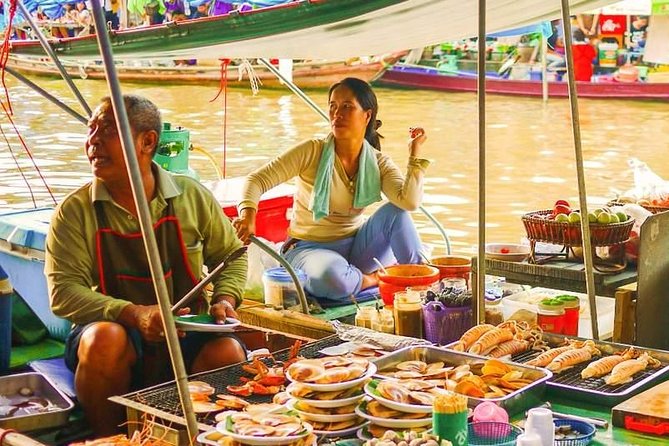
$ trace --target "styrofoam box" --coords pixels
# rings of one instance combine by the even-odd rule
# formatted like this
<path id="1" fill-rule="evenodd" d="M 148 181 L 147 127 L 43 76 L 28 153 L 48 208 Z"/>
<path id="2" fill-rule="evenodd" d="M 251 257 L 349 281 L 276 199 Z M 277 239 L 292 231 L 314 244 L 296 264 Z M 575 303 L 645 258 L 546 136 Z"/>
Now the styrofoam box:
<path id="1" fill-rule="evenodd" d="M 592 332 L 588 299 L 587 294 L 537 287 L 529 290 L 517 293 L 504 297 L 501 303 L 504 320 L 508 319 L 517 311 L 521 309 L 525 309 L 534 313 L 537 313 L 537 304 L 544 298 L 567 294 L 577 296 L 580 300 L 579 337 L 592 338 Z M 613 334 L 614 317 L 615 309 L 615 301 L 613 298 L 598 296 L 596 298 L 598 321 L 599 339 L 604 339 L 611 338 Z"/>

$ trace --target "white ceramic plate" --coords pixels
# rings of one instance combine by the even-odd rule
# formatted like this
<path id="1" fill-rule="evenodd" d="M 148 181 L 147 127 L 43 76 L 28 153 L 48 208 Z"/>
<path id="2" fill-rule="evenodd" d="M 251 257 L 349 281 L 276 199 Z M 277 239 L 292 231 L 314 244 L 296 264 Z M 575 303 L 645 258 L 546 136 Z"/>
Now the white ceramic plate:
<path id="1" fill-rule="evenodd" d="M 274 446 L 290 444 L 308 436 L 314 430 L 310 424 L 303 422 L 304 430 L 303 434 L 280 437 L 265 437 L 241 435 L 227 429 L 227 418 L 217 424 L 216 427 L 217 431 L 233 439 L 242 444 L 254 446 Z"/>
<path id="2" fill-rule="evenodd" d="M 310 389 L 317 391 L 327 392 L 334 391 L 344 390 L 355 386 L 361 384 L 373 376 L 376 372 L 377 368 L 374 364 L 370 362 L 367 369 L 366 373 L 362 376 L 353 380 L 339 383 L 325 384 L 318 384 L 302 382 L 301 384 Z M 296 381 L 290 376 L 290 367 L 286 372 L 286 377 L 292 382 Z"/>
<path id="3" fill-rule="evenodd" d="M 234 318 L 226 318 L 226 324 L 220 324 L 201 322 L 205 315 L 186 315 L 175 318 L 175 324 L 177 329 L 184 331 L 207 332 L 223 333 L 236 331 L 234 329 L 242 323 Z"/>
<path id="4" fill-rule="evenodd" d="M 376 425 L 395 429 L 398 428 L 412 428 L 432 425 L 432 417 L 431 412 L 427 417 L 418 419 L 397 419 L 374 417 L 362 409 L 363 404 L 361 404 L 356 407 L 355 412 L 358 416 L 367 420 Z"/>
<path id="5" fill-rule="evenodd" d="M 286 405 L 289 409 L 294 411 L 303 419 L 307 420 L 311 420 L 321 422 L 335 422 L 344 421 L 356 418 L 356 414 L 354 412 L 345 414 L 318 414 L 306 412 L 302 411 L 295 407 L 297 400 L 292 399 L 287 402 Z"/>
<path id="6" fill-rule="evenodd" d="M 300 398 L 292 394 L 292 392 L 295 388 L 295 383 L 289 385 L 286 389 L 286 393 L 292 398 L 296 400 L 301 401 L 311 406 L 321 408 L 333 408 L 345 406 L 359 402 L 361 399 L 365 397 L 365 394 L 361 392 L 360 395 L 342 399 L 326 400 L 319 400 Z"/>
<path id="7" fill-rule="evenodd" d="M 221 446 L 221 444 L 217 442 L 220 438 L 224 438 L 224 435 L 216 429 L 204 432 L 198 435 L 197 440 L 198 443 L 213 446 Z"/>
<path id="8" fill-rule="evenodd" d="M 364 428 L 364 426 L 368 425 L 368 421 L 364 421 L 363 423 L 356 426 L 341 430 L 333 431 L 327 431 L 313 430 L 314 434 L 328 438 L 341 437 L 346 437 L 351 436 L 357 432 L 360 429 Z M 215 446 L 220 446 L 219 444 Z"/>
<path id="9" fill-rule="evenodd" d="M 488 243 L 485 247 L 485 257 L 487 258 L 512 262 L 521 262 L 525 260 L 530 253 L 530 247 L 525 245 L 516 244 L 494 243 Z"/>
<path id="10" fill-rule="evenodd" d="M 420 405 L 416 405 L 396 402 L 385 398 L 380 395 L 376 391 L 372 386 L 371 383 L 367 383 L 364 388 L 365 393 L 370 397 L 378 401 L 387 407 L 398 411 L 412 413 L 421 413 L 432 414 L 432 406 Z"/>

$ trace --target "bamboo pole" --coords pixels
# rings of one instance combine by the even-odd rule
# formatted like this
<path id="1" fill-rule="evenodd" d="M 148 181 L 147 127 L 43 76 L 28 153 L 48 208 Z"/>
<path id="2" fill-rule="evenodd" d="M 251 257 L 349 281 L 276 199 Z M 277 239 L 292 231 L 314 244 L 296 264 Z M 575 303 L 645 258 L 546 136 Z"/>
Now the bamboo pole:
<path id="1" fill-rule="evenodd" d="M 147 198 L 145 195 L 131 131 L 113 58 L 110 41 L 105 26 L 105 18 L 102 3 L 93 0 L 92 5 L 98 43 L 104 66 L 111 97 L 114 112 L 126 163 L 143 239 L 145 246 L 159 307 L 165 335 L 183 411 L 185 416 L 189 440 L 190 444 L 194 444 L 199 431 L 188 389 L 187 375 L 182 355 L 177 332 L 171 311 L 171 302 L 164 278 L 164 274 L 154 232 Z"/>
<path id="2" fill-rule="evenodd" d="M 478 323 L 483 323 L 485 319 L 485 243 L 486 239 L 485 228 L 486 220 L 485 216 L 486 194 L 486 182 L 486 110 L 486 0 L 479 0 L 478 5 L 478 71 L 477 82 L 478 104 L 478 146 L 479 150 L 478 189 L 479 204 L 478 209 L 478 238 L 477 261 L 477 281 L 476 288 L 477 292 L 474 319 Z"/>
<path id="3" fill-rule="evenodd" d="M 23 16 L 30 25 L 35 33 L 42 47 L 54 64 L 70 89 L 85 111 L 88 117 L 91 115 L 91 110 L 86 101 L 83 97 L 78 89 L 74 84 L 71 78 L 65 69 L 44 35 L 39 27 L 38 27 L 29 11 L 23 3 L 23 0 L 18 0 L 17 4 Z"/>
<path id="4" fill-rule="evenodd" d="M 547 54 L 548 42 L 546 37 L 542 33 L 541 44 L 541 57 L 542 79 L 542 97 L 544 102 L 548 102 L 548 90 L 547 67 Z"/>
<path id="5" fill-rule="evenodd" d="M 561 0 L 561 8 L 565 43 L 569 96 L 576 163 L 582 236 L 582 244 L 585 267 L 586 288 L 590 307 L 591 328 L 594 340 L 599 339 L 593 264 L 593 256 L 587 206 L 587 195 L 586 191 L 580 128 L 580 122 L 578 106 L 578 100 L 575 82 L 573 60 L 572 35 L 569 0 Z"/>

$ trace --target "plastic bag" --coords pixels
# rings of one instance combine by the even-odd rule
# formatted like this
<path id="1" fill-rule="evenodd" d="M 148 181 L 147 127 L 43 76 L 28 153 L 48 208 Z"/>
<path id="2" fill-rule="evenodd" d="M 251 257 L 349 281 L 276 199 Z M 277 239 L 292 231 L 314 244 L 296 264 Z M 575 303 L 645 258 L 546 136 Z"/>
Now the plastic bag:
<path id="1" fill-rule="evenodd" d="M 647 164 L 636 158 L 631 158 L 628 163 L 634 172 L 634 187 L 626 192 L 619 200 L 625 202 L 634 202 L 641 205 L 646 205 L 664 207 L 669 207 L 669 181 L 664 180 L 649 168 Z"/>
<path id="2" fill-rule="evenodd" d="M 253 300 L 264 301 L 264 288 L 262 278 L 264 271 L 268 269 L 280 266 L 278 261 L 273 258 L 259 247 L 257 244 L 250 244 L 247 251 L 248 259 L 248 269 L 245 293 L 245 297 Z M 259 237 L 259 240 L 271 247 L 278 253 L 280 250 L 282 243 L 274 243 Z"/>

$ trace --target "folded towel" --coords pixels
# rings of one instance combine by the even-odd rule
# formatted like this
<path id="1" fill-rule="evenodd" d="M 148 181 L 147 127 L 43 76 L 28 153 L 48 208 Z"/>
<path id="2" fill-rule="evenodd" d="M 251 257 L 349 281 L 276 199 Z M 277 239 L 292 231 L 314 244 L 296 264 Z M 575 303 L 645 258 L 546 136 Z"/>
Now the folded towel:
<path id="1" fill-rule="evenodd" d="M 353 206 L 360 209 L 381 200 L 381 180 L 374 147 L 363 139 L 363 146 L 360 156 Z M 330 196 L 334 166 L 335 151 L 334 136 L 330 133 L 325 141 L 318 167 L 313 191 L 309 208 L 312 212 L 315 222 L 329 214 Z"/>

